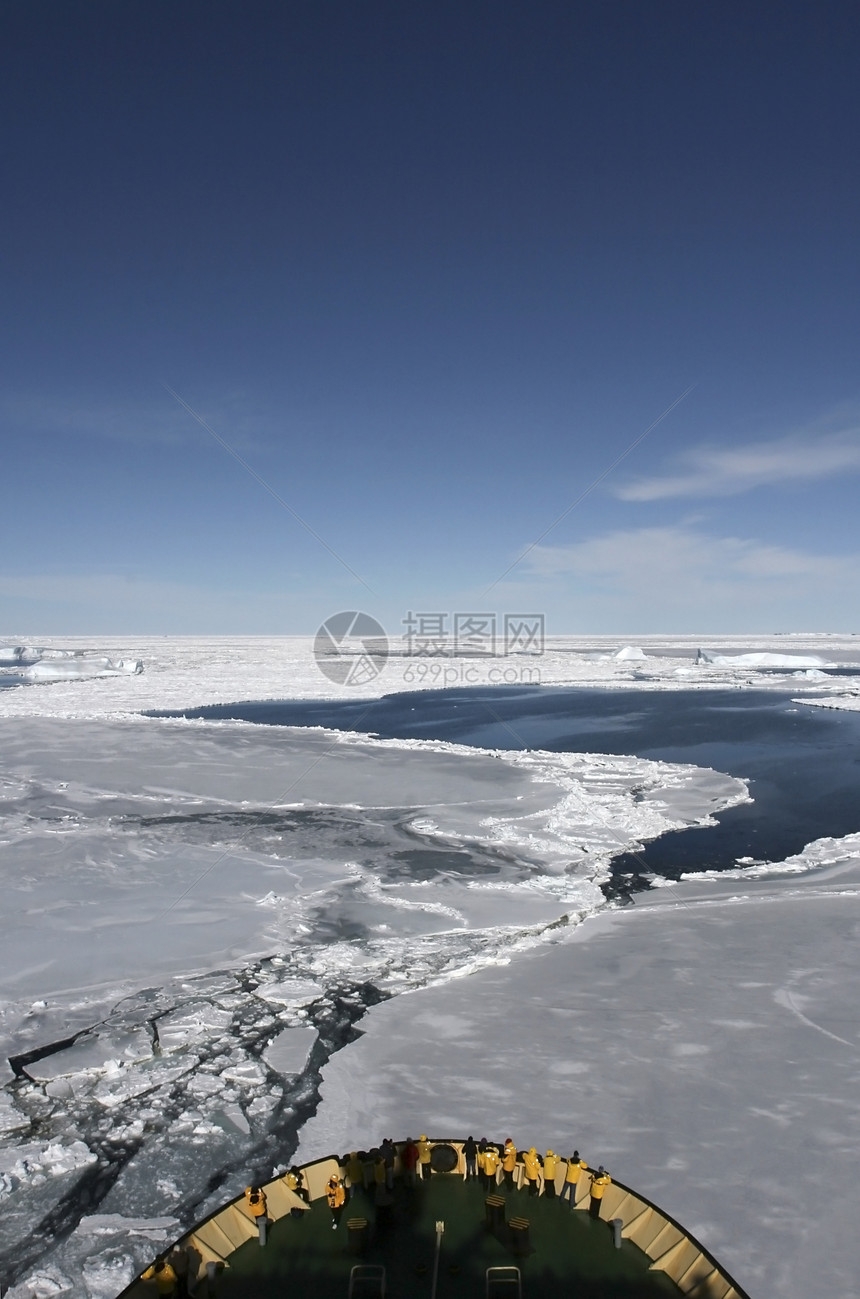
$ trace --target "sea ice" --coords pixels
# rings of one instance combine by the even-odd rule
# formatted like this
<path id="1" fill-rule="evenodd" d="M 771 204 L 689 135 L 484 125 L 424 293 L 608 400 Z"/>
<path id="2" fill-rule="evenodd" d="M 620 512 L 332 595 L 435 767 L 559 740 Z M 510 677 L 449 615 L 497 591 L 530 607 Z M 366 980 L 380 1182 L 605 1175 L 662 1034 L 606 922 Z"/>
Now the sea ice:
<path id="1" fill-rule="evenodd" d="M 263 1058 L 271 1069 L 285 1075 L 300 1074 L 308 1062 L 312 1050 L 318 1039 L 318 1034 L 315 1028 L 298 1026 L 284 1029 L 267 1045 Z"/>
<path id="2" fill-rule="evenodd" d="M 790 670 L 815 669 L 837 666 L 818 656 L 807 656 L 768 652 L 760 652 L 732 655 L 726 655 L 700 649 L 696 660 L 697 664 L 707 664 L 723 667 L 754 668 L 778 668 L 783 667 Z"/>
<path id="3" fill-rule="evenodd" d="M 801 879 L 789 895 L 772 880 L 759 882 L 751 896 L 729 895 L 732 884 L 681 885 L 646 896 L 633 907 L 592 918 L 551 946 L 524 952 L 515 962 L 372 1007 L 360 1037 L 324 1066 L 321 1106 L 302 1132 L 299 1160 L 350 1147 L 363 1133 L 426 1131 L 432 1136 L 479 1130 L 494 1140 L 512 1134 L 516 1143 L 569 1152 L 575 1145 L 594 1166 L 599 1162 L 683 1221 L 752 1294 L 854 1293 L 857 1162 L 860 1157 L 860 1047 L 854 994 L 860 975 L 860 854 L 853 861 Z"/>
<path id="4" fill-rule="evenodd" d="M 25 1074 L 35 1081 L 48 1082 L 64 1076 L 89 1071 L 101 1071 L 118 1064 L 144 1060 L 152 1057 L 153 1047 L 151 1035 L 144 1029 L 133 1029 L 113 1033 L 106 1031 L 89 1033 L 81 1036 L 71 1046 L 44 1056 L 24 1066 Z"/>
<path id="5" fill-rule="evenodd" d="M 7 1055 L 19 1056 L 79 1034 L 79 1072 L 46 1075 L 75 1061 L 72 1045 L 29 1065 L 43 1081 L 0 1092 L 0 1172 L 26 1160 L 26 1180 L 5 1198 L 0 1240 L 3 1267 L 17 1266 L 13 1299 L 60 1293 L 106 1299 L 172 1235 L 164 1211 L 199 1217 L 246 1184 L 248 1156 L 316 1106 L 315 1079 L 302 1065 L 326 1057 L 324 1100 L 303 1136 L 303 1153 L 328 1153 L 372 1132 L 438 1124 L 437 1132 L 479 1125 L 555 1141 L 573 1140 L 682 1216 L 749 1286 L 799 1299 L 813 1285 L 848 1292 L 851 1218 L 857 1203 L 848 1161 L 858 1144 L 852 938 L 857 890 L 846 845 L 819 845 L 808 859 L 733 880 L 667 885 L 630 910 L 579 923 L 605 903 L 599 887 L 612 855 L 665 831 L 699 823 L 748 796 L 742 782 L 692 767 L 596 755 L 478 752 L 456 745 L 390 741 L 324 731 L 140 718 L 134 710 L 327 693 L 357 699 L 320 678 L 308 641 L 149 641 L 105 647 L 104 659 L 123 670 L 113 677 L 69 676 L 0 692 L 3 917 L 0 1031 Z M 647 650 L 649 688 L 744 688 L 736 668 L 813 666 L 857 662 L 857 641 L 814 636 L 717 642 L 726 661 L 696 663 L 693 638 L 637 638 L 629 656 L 608 638 L 550 643 L 538 665 L 544 683 L 630 688 Z M 66 1238 L 34 1240 L 33 1231 L 98 1157 L 121 1161 L 100 1216 L 119 1214 L 115 1235 L 84 1216 Z M 852 677 L 793 679 L 802 702 L 857 707 Z M 825 1211 L 836 1227 L 807 1258 L 791 1250 Z M 363 691 L 415 689 L 395 655 L 384 676 Z M 57 670 L 96 654 L 89 646 L 39 652 Z M 398 993 L 361 1023 L 366 1036 L 348 1041 L 367 997 Z M 165 1035 L 151 1059 L 126 1058 L 121 1042 L 151 1051 L 148 1022 Z M 755 1228 L 732 1186 L 754 1197 Z M 785 678 L 757 675 L 764 690 Z M 124 666 L 141 657 L 146 675 Z"/>
<path id="6" fill-rule="evenodd" d="M 223 1035 L 233 1021 L 232 1012 L 218 1008 L 207 1002 L 199 1001 L 184 1006 L 159 1018 L 157 1022 L 158 1039 L 161 1050 L 166 1052 L 187 1047 L 202 1039 L 207 1040 L 216 1035 Z"/>
<path id="7" fill-rule="evenodd" d="M 284 979 L 280 981 L 268 981 L 257 986 L 254 991 L 256 996 L 270 1003 L 287 1007 L 299 1007 L 314 1001 L 323 995 L 324 990 L 321 984 L 308 980 Z"/>

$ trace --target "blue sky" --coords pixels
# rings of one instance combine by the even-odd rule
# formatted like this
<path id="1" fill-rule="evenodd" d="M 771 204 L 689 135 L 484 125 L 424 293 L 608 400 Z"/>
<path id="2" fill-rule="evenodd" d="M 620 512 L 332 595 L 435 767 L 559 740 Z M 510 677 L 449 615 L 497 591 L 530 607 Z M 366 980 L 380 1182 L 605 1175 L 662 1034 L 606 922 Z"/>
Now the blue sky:
<path id="1" fill-rule="evenodd" d="M 0 113 L 6 193 L 2 214 L 2 529 L 0 635 L 132 633 L 310 633 L 337 609 L 364 608 L 396 633 L 408 611 L 544 611 L 549 633 L 855 630 L 860 589 L 856 500 L 860 474 L 860 184 L 856 156 L 860 19 L 843 3 L 761 5 L 587 0 L 581 3 L 225 2 L 42 1 L 5 5 L 1 21 Z"/>

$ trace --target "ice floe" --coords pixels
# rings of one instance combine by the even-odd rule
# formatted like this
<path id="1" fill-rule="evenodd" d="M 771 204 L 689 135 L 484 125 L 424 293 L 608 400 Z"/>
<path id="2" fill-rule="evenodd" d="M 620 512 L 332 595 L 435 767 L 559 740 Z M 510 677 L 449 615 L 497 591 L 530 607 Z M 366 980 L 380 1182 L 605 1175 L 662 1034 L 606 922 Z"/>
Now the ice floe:
<path id="1" fill-rule="evenodd" d="M 310 1027 L 298 1027 L 286 1028 L 270 1041 L 264 1052 L 264 1061 L 275 1071 L 285 1075 L 300 1074 L 307 1064 L 310 1054 L 318 1039 L 318 1032 Z"/>

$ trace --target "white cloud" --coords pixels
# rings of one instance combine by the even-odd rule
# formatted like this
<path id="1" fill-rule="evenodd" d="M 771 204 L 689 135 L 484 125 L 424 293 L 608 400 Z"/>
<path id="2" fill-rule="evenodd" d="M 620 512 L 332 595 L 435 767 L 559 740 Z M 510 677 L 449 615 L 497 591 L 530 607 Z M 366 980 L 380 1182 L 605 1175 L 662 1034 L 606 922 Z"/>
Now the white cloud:
<path id="1" fill-rule="evenodd" d="M 533 572 L 542 576 L 568 575 L 591 579 L 607 578 L 624 587 L 638 585 L 644 576 L 661 581 L 674 577 L 744 581 L 777 580 L 795 580 L 799 578 L 856 578 L 860 568 L 860 558 L 853 556 L 829 556 L 815 555 L 744 538 L 711 536 L 686 526 L 665 526 L 614 532 L 566 547 L 536 546 L 526 559 Z"/>
<path id="2" fill-rule="evenodd" d="M 710 535 L 689 524 L 610 532 L 570 546 L 537 546 L 522 564 L 530 577 L 543 579 L 543 599 L 553 610 L 553 621 L 569 629 L 573 624 L 595 630 L 747 630 L 797 627 L 842 628 L 855 620 L 860 594 L 860 556 L 816 554 L 741 537 Z"/>
<path id="3" fill-rule="evenodd" d="M 680 457 L 681 467 L 677 473 L 640 479 L 615 488 L 615 495 L 627 501 L 651 501 L 675 497 L 736 495 L 762 486 L 810 481 L 860 471 L 860 428 L 833 433 L 796 435 L 729 448 L 702 446 L 691 450 Z"/>

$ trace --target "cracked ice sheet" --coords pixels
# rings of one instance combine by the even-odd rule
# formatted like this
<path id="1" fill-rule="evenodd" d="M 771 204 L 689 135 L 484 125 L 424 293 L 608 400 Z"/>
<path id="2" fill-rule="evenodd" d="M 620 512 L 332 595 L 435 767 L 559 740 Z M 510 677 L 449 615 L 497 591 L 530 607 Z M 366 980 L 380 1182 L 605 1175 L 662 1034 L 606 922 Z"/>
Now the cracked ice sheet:
<path id="1" fill-rule="evenodd" d="M 397 935 L 547 921 L 573 906 L 588 911 L 602 902 L 595 885 L 611 854 L 747 797 L 743 782 L 692 767 L 597 755 L 487 754 L 456 745 L 391 741 L 235 723 L 218 726 L 169 722 L 105 723 L 32 720 L 0 723 L 0 747 L 8 779 L 0 869 L 5 901 L 0 933 L 4 956 L 0 994 L 20 1005 L 27 996 L 70 1003 L 69 989 L 85 994 L 70 1021 L 55 1015 L 54 1035 L 83 1028 L 102 985 L 114 989 L 243 962 L 313 937 L 320 915 L 334 912 L 369 932 Z M 300 794 L 304 806 L 412 807 L 415 843 L 461 848 L 479 841 L 520 864 L 497 881 L 464 881 L 441 870 L 431 882 L 381 883 L 375 864 L 364 868 L 333 842 L 327 856 L 298 860 L 219 842 L 219 826 L 211 829 L 212 845 L 163 841 L 164 823 L 211 812 L 250 816 Z M 24 1022 L 6 1005 L 7 1033 L 14 1035 Z"/>
<path id="2" fill-rule="evenodd" d="M 352 971 L 394 991 L 415 981 L 442 981 L 519 953 L 540 940 L 541 925 L 572 909 L 581 915 L 603 903 L 595 884 L 612 852 L 708 815 L 746 796 L 742 783 L 699 769 L 601 755 L 487 754 L 453 745 L 382 741 L 330 732 L 140 720 L 132 722 L 0 722 L 0 748 L 8 775 L 2 791 L 5 882 L 31 938 L 5 970 L 38 1001 L 3 1006 L 6 1041 L 23 1051 L 85 1027 L 134 988 L 225 964 L 240 966 L 259 951 L 308 948 L 308 971 L 326 981 Z M 177 1152 L 178 1119 L 171 1130 L 176 1185 L 163 1188 L 145 1174 L 163 1158 L 159 1142 L 146 1143 L 112 1193 L 111 1205 L 162 1213 L 206 1179 L 216 1143 L 232 1149 L 267 1096 L 256 1094 L 243 1114 L 236 1097 L 260 1089 L 263 1075 L 239 1052 L 225 1064 L 235 1096 L 199 1093 L 200 1113 L 187 1113 L 191 1135 Z M 243 843 L 245 831 L 229 836 L 227 822 L 268 810 L 298 775 L 302 788 L 289 790 L 292 805 L 364 808 L 362 826 L 384 827 L 369 860 L 358 863 L 330 831 L 319 854 L 295 859 L 281 843 L 261 852 Z M 196 1059 L 170 1056 L 151 1065 L 73 1075 L 71 1091 L 90 1089 L 95 1106 L 143 1136 L 152 1088 L 195 1073 Z M 404 833 L 414 846 L 476 857 L 476 845 L 493 871 L 471 878 L 458 860 L 433 870 L 432 879 L 405 880 L 385 871 L 404 843 L 387 829 L 392 803 L 405 811 Z M 83 1222 L 61 1258 L 74 1261 L 90 1295 L 101 1294 L 132 1268 L 128 1249 L 113 1257 L 92 1243 Z M 209 842 L 182 843 L 177 826 L 209 814 Z M 177 1048 L 204 1030 L 203 1020 L 177 1017 Z M 222 975 L 195 982 L 197 997 L 221 998 Z M 205 907 L 193 890 L 205 879 Z M 120 1053 L 109 1046 L 106 1064 Z"/>
<path id="3" fill-rule="evenodd" d="M 323 1104 L 303 1132 L 299 1159 L 350 1146 L 362 1132 L 474 1132 L 568 1152 L 576 1145 L 593 1165 L 601 1162 L 677 1217 L 722 1261 L 750 1293 L 804 1299 L 809 1293 L 853 1294 L 856 1274 L 856 1172 L 860 1146 L 860 1035 L 856 1006 L 860 961 L 860 858 L 852 835 L 841 860 L 800 878 L 712 881 L 671 886 L 637 900 L 635 907 L 594 917 L 556 945 L 526 953 L 513 966 L 481 971 L 469 979 L 414 993 L 374 1008 L 364 1020 L 362 1037 L 330 1060 L 323 1073 Z"/>

